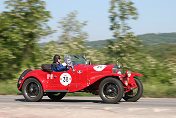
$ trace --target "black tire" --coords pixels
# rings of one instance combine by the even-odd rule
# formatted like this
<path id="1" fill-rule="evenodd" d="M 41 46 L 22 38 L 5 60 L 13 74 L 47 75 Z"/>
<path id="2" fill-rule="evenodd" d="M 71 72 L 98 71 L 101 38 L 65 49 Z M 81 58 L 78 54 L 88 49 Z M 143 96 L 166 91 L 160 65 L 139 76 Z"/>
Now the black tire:
<path id="1" fill-rule="evenodd" d="M 48 97 L 53 101 L 60 101 L 66 94 L 66 92 L 61 92 L 63 93 L 47 93 Z"/>
<path id="2" fill-rule="evenodd" d="M 131 91 L 127 92 L 123 98 L 125 101 L 131 102 L 135 102 L 141 98 L 143 93 L 143 86 L 140 80 L 136 78 L 134 78 L 137 85 L 139 87 L 134 90 L 138 92 L 133 93 L 135 92 L 133 91 Z"/>
<path id="3" fill-rule="evenodd" d="M 22 88 L 23 97 L 24 96 L 26 101 L 29 102 L 37 102 L 41 100 L 43 96 L 43 88 L 41 84 L 37 79 L 33 78 L 28 78 L 28 79 L 24 81 Z"/>
<path id="4" fill-rule="evenodd" d="M 26 69 L 20 76 L 18 81 L 17 84 L 17 88 L 21 87 L 20 86 L 19 81 L 22 80 L 25 75 L 31 71 L 33 70 L 30 69 Z"/>
<path id="5" fill-rule="evenodd" d="M 111 103 L 113 104 L 117 103 L 121 100 L 123 96 L 124 90 L 122 82 L 118 79 L 110 77 L 108 78 L 106 78 L 100 83 L 99 88 L 99 94 L 101 98 L 103 101 L 103 102 L 107 103 Z"/>

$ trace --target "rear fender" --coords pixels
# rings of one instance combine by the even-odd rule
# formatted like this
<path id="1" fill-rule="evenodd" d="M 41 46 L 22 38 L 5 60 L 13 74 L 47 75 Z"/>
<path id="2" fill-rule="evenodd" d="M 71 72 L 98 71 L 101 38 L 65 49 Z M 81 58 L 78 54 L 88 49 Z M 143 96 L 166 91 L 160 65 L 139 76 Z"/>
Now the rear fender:
<path id="1" fill-rule="evenodd" d="M 29 78 L 34 78 L 38 80 L 41 84 L 43 88 L 43 92 L 46 88 L 45 84 L 46 86 L 45 82 L 46 84 L 46 79 L 45 81 L 44 76 L 43 78 L 41 74 L 38 74 L 32 71 L 28 73 L 24 76 L 23 80 L 21 80 L 21 84 L 19 88 L 17 89 L 20 90 L 21 90 L 24 82 L 26 81 L 24 80 L 27 80 Z"/>

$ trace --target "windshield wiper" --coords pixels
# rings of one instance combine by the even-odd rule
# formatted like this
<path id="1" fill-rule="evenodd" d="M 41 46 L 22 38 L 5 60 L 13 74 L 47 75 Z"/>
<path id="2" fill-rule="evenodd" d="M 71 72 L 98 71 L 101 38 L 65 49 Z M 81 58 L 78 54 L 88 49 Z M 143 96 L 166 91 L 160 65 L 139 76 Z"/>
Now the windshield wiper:
<path id="1" fill-rule="evenodd" d="M 79 57 L 75 55 L 73 56 L 78 59 L 79 59 Z"/>
<path id="2" fill-rule="evenodd" d="M 86 60 L 85 56 L 84 55 L 82 56 L 84 60 Z"/>

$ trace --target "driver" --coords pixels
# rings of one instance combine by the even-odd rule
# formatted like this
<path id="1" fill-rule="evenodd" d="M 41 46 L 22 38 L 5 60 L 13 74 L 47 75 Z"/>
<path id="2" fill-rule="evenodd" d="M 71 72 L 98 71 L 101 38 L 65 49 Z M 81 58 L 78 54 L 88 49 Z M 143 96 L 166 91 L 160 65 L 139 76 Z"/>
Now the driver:
<path id="1" fill-rule="evenodd" d="M 53 60 L 52 69 L 56 72 L 68 71 L 70 68 L 70 66 L 66 66 L 68 65 L 64 66 L 60 63 L 61 61 L 61 60 L 60 56 L 56 54 L 53 58 Z"/>

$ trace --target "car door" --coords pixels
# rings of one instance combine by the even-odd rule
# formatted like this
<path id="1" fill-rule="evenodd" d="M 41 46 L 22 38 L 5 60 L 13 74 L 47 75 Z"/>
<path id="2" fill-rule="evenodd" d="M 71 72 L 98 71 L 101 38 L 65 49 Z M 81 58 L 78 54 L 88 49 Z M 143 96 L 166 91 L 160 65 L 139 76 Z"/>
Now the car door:
<path id="1" fill-rule="evenodd" d="M 74 67 L 74 73 L 73 77 L 74 77 L 73 81 L 70 85 L 69 90 L 71 92 L 78 91 L 86 87 L 88 82 L 87 79 L 87 69 L 85 65 L 82 65 L 80 64 Z"/>
<path id="2" fill-rule="evenodd" d="M 73 78 L 73 73 L 72 69 L 67 70 L 69 71 L 59 72 L 53 72 L 47 75 L 48 82 L 47 86 L 47 90 L 68 90 L 69 87 L 72 82 Z"/>

